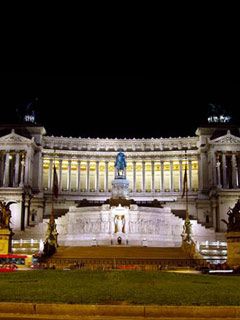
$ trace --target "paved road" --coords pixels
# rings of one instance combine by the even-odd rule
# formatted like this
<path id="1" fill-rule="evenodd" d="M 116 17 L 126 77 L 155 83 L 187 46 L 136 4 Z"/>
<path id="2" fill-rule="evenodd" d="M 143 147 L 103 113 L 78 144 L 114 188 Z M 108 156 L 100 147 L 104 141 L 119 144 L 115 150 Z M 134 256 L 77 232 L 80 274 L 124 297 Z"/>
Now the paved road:
<path id="1" fill-rule="evenodd" d="M 103 316 L 85 316 L 81 317 L 77 316 L 63 316 L 57 315 L 59 316 L 53 315 L 19 315 L 8 313 L 9 314 L 4 313 L 6 314 L 0 314 L 0 319 L 11 320 L 43 320 L 97 320 L 204 320 L 208 319 L 213 320 L 240 320 L 240 318 L 205 318 L 195 318 L 197 317 L 191 318 L 187 318 L 179 317 L 181 318 L 175 317 L 177 318 L 153 317 L 132 317 L 126 316 L 128 317 L 119 316 L 121 317 Z"/>

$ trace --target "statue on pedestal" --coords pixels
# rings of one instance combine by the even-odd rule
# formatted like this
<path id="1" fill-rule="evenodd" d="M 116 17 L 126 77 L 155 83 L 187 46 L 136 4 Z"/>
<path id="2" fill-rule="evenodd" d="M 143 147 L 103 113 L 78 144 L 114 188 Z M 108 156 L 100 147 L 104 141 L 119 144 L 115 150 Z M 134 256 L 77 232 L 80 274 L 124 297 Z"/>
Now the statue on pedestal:
<path id="1" fill-rule="evenodd" d="M 43 251 L 46 256 L 50 256 L 54 254 L 55 253 L 58 246 L 58 242 L 57 240 L 58 234 L 54 217 L 53 211 L 53 209 L 48 223 L 48 227 L 47 229 L 45 242 Z"/>
<path id="2" fill-rule="evenodd" d="M 111 204 L 111 200 L 116 199 L 120 200 L 121 199 L 125 200 L 128 199 L 129 187 L 129 182 L 126 178 L 126 166 L 127 166 L 124 153 L 121 151 L 117 154 L 114 166 L 115 168 L 115 178 L 112 182 L 112 196 L 110 200 L 110 206 Z M 117 205 L 119 204 L 118 202 Z"/>
<path id="3" fill-rule="evenodd" d="M 125 175 L 126 163 L 125 156 L 123 152 L 121 150 L 117 155 L 116 160 L 114 165 L 116 169 L 116 177 L 114 178 L 125 178 L 126 174 Z"/>
<path id="4" fill-rule="evenodd" d="M 12 252 L 12 237 L 14 234 L 10 226 L 11 213 L 10 206 L 11 204 L 16 203 L 11 201 L 7 203 L 4 201 L 0 201 L 0 254 L 8 254 Z"/>
<path id="5" fill-rule="evenodd" d="M 229 208 L 228 213 L 227 211 L 228 219 L 228 223 L 226 220 L 222 219 L 223 222 L 227 224 L 227 232 L 235 231 L 239 232 L 240 230 L 240 200 L 238 200 L 234 207 L 235 208 Z"/>
<path id="6" fill-rule="evenodd" d="M 238 200 L 233 208 L 229 208 L 228 213 L 227 211 L 228 219 L 228 223 L 226 220 L 222 219 L 223 222 L 227 224 L 227 231 L 225 235 L 227 239 L 227 263 L 229 267 L 233 268 L 237 268 L 240 264 L 240 254 L 239 250 L 240 244 L 240 201 L 238 198 Z"/>
<path id="7" fill-rule="evenodd" d="M 10 205 L 16 202 L 12 201 L 11 201 L 7 203 L 4 201 L 0 201 L 0 228 L 3 229 L 10 229 L 10 224 L 11 214 Z"/>
<path id="8" fill-rule="evenodd" d="M 189 244 L 193 241 L 191 235 L 192 231 L 191 229 L 192 225 L 189 218 L 186 218 L 186 219 L 183 225 L 183 231 L 181 235 L 182 237 L 183 242 L 185 242 Z"/>

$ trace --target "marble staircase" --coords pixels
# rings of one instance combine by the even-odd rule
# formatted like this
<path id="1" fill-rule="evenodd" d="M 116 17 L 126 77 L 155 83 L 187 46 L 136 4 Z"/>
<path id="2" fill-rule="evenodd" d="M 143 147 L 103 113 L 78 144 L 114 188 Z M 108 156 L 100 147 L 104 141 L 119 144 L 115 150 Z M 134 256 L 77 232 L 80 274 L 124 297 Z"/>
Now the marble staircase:
<path id="1" fill-rule="evenodd" d="M 129 270 L 161 270 L 191 267 L 195 267 L 197 263 L 195 260 L 188 257 L 181 247 L 163 247 L 165 248 L 147 247 L 120 246 L 80 247 L 76 246 L 74 247 L 59 247 L 56 253 L 50 258 L 45 261 L 46 267 L 61 269 L 79 269 L 81 268 L 93 270 L 110 270 L 114 269 Z"/>
<path id="2" fill-rule="evenodd" d="M 169 248 L 169 247 L 162 248 L 150 247 L 146 248 L 146 247 L 117 246 L 87 247 L 80 247 L 77 246 L 73 247 L 59 247 L 59 248 L 56 254 L 54 254 L 54 258 L 89 258 L 93 259 L 104 258 L 124 258 L 133 259 L 137 258 L 146 259 L 185 259 L 189 258 L 183 251 L 180 247 Z"/>

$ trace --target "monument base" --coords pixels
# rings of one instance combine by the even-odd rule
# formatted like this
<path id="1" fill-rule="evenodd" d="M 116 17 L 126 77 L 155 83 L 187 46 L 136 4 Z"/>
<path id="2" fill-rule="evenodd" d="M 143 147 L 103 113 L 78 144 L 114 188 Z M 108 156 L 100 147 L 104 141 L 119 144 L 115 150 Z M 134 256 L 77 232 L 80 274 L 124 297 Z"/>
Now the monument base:
<path id="1" fill-rule="evenodd" d="M 240 264 L 240 234 L 239 230 L 238 232 L 231 231 L 233 232 L 228 232 L 225 234 L 227 239 L 227 263 L 230 267 L 239 266 Z"/>
<path id="2" fill-rule="evenodd" d="M 7 254 L 11 253 L 11 250 L 12 236 L 15 234 L 11 231 L 13 230 L 5 229 L 0 229 L 0 254 Z"/>
<path id="3" fill-rule="evenodd" d="M 117 178 L 119 179 L 114 179 L 112 182 L 112 198 L 115 199 L 123 198 L 124 199 L 128 199 L 128 195 L 129 189 L 128 191 L 129 185 L 129 181 L 127 179 L 121 178 Z"/>

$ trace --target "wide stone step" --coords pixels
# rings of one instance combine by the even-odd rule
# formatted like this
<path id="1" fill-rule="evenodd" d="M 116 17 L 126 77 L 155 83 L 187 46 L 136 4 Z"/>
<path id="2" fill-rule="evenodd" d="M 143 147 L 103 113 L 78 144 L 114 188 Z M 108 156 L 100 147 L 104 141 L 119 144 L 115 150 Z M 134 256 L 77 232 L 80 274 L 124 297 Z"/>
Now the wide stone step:
<path id="1" fill-rule="evenodd" d="M 130 258 L 153 259 L 187 259 L 188 257 L 182 250 L 180 247 L 170 248 L 166 247 L 160 248 L 162 247 L 124 247 L 112 246 L 110 247 L 59 247 L 56 254 L 55 253 L 54 258 L 60 258 L 58 259 L 65 258 L 125 258 L 132 259 Z"/>

